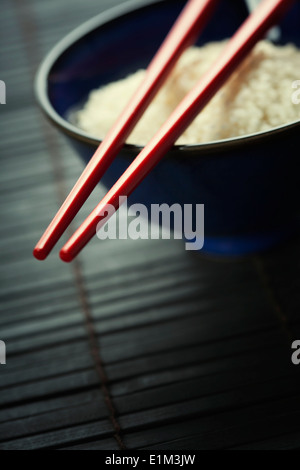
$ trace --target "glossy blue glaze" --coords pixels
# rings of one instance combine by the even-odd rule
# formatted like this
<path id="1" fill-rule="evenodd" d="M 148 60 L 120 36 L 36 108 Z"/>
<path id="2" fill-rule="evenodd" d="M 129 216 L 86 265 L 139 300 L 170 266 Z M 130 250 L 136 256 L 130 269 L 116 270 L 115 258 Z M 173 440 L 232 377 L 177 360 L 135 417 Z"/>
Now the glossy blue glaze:
<path id="1" fill-rule="evenodd" d="M 245 254 L 267 249 L 290 235 L 296 227 L 300 187 L 298 181 L 299 122 L 292 126 L 286 126 L 271 133 L 209 146 L 175 147 L 155 168 L 130 197 L 129 203 L 138 202 L 148 206 L 152 203 L 198 203 L 205 204 L 205 238 L 204 251 L 220 254 Z M 89 160 L 97 146 L 97 140 L 88 137 L 66 122 L 69 112 L 87 97 L 90 90 L 127 75 L 148 64 L 184 4 L 182 0 L 158 1 L 136 9 L 128 7 L 118 9 L 107 16 L 101 15 L 75 33 L 75 37 L 67 38 L 46 59 L 39 72 L 37 80 L 37 93 L 43 108 L 56 125 L 67 134 L 85 161 Z M 243 2 L 221 1 L 213 18 L 199 40 L 198 44 L 231 36 L 247 15 Z M 109 188 L 124 171 L 139 149 L 133 146 L 125 146 L 123 151 L 107 171 L 101 181 Z M 281 25 L 283 43 L 292 41 L 300 46 L 300 5 L 298 1 L 292 11 L 286 16 Z"/>

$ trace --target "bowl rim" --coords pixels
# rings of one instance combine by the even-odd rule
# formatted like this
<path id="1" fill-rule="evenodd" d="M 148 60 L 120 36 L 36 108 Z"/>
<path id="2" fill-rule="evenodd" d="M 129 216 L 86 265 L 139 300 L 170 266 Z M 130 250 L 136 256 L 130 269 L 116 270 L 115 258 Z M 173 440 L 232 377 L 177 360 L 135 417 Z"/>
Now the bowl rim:
<path id="1" fill-rule="evenodd" d="M 50 121 L 64 133 L 73 138 L 89 145 L 98 147 L 102 140 L 91 135 L 71 123 L 62 117 L 54 108 L 49 100 L 47 83 L 49 74 L 52 68 L 59 58 L 64 53 L 77 42 L 81 40 L 93 31 L 108 23 L 113 21 L 122 16 L 132 13 L 137 10 L 143 10 L 153 5 L 166 4 L 166 1 L 170 2 L 173 0 L 129 0 L 124 3 L 110 8 L 86 21 L 74 29 L 62 38 L 50 51 L 43 60 L 37 70 L 34 82 L 34 92 L 39 105 L 46 116 Z M 268 130 L 219 140 L 195 144 L 181 145 L 174 145 L 167 154 L 171 155 L 183 151 L 201 156 L 214 151 L 223 151 L 229 148 L 267 140 L 276 135 L 292 131 L 300 126 L 300 119 L 273 128 Z M 143 147 L 139 145 L 125 143 L 122 149 L 125 153 L 133 155 L 139 153 Z"/>

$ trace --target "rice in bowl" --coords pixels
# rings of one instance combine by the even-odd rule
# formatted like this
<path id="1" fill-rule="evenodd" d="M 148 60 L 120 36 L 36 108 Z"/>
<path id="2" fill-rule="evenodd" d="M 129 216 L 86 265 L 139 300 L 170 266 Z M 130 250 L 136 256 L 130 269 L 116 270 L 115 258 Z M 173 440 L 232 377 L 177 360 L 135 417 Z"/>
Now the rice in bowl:
<path id="1" fill-rule="evenodd" d="M 300 52 L 294 45 L 276 46 L 267 41 L 260 41 L 222 88 L 217 93 L 176 142 L 183 145 L 210 142 L 265 131 L 300 119 L 300 108 L 292 100 L 292 83 L 300 77 L 295 74 L 300 70 Z M 200 48 L 192 47 L 183 54 L 164 85 L 158 93 L 128 138 L 127 143 L 145 145 L 162 125 L 183 98 L 218 57 L 225 45 L 224 41 L 210 43 Z M 139 85 L 145 74 L 145 70 L 140 70 L 128 77 L 91 92 L 84 107 L 76 113 L 76 124 L 95 138 L 103 139 Z"/>

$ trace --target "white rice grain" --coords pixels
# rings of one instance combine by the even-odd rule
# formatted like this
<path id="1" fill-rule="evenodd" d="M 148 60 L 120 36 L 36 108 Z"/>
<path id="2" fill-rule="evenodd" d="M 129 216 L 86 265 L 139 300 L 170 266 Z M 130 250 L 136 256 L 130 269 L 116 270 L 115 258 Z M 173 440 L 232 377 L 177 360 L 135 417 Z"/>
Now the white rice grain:
<path id="1" fill-rule="evenodd" d="M 292 83 L 299 78 L 300 68 L 300 52 L 294 45 L 276 46 L 267 41 L 260 41 L 237 70 L 186 130 L 178 140 L 177 144 L 193 144 L 214 141 L 268 130 L 300 119 L 300 106 L 294 105 L 291 98 L 292 90 Z M 226 42 L 208 43 L 202 48 L 193 47 L 186 51 L 176 65 L 172 73 L 147 110 L 129 137 L 127 142 L 144 146 L 161 126 L 182 99 L 201 77 L 222 51 Z M 85 105 L 76 115 L 77 125 L 91 135 L 102 139 L 106 134 L 144 77 L 146 71 L 140 70 L 128 77 L 91 92 Z"/>

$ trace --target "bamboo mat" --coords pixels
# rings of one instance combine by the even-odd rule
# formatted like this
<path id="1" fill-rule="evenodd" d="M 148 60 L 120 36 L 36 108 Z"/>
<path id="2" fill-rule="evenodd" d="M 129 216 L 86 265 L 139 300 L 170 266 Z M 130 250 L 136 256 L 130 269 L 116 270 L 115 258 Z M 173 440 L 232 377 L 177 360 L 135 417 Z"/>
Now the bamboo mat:
<path id="1" fill-rule="evenodd" d="M 82 163 L 65 141 L 44 119 L 35 104 L 32 91 L 33 76 L 42 58 L 59 39 L 86 19 L 121 1 L 67 0 L 36 1 L 1 0 L 1 78 L 7 84 L 7 104 L 0 107 L 1 211 L 0 240 L 1 252 L 0 297 L 1 301 L 0 338 L 7 344 L 7 365 L 0 365 L 0 449 L 169 449 L 173 450 L 238 448 L 255 449 L 300 449 L 300 368 L 291 363 L 291 342 L 300 338 L 299 316 L 300 294 L 299 237 L 274 252 L 240 261 L 219 261 L 186 252 L 179 241 L 93 241 L 74 264 L 66 265 L 58 260 L 57 251 L 44 263 L 36 262 L 30 254 L 34 245 L 64 196 L 82 170 Z M 77 225 L 101 197 L 104 189 L 99 186 L 77 220 Z"/>

